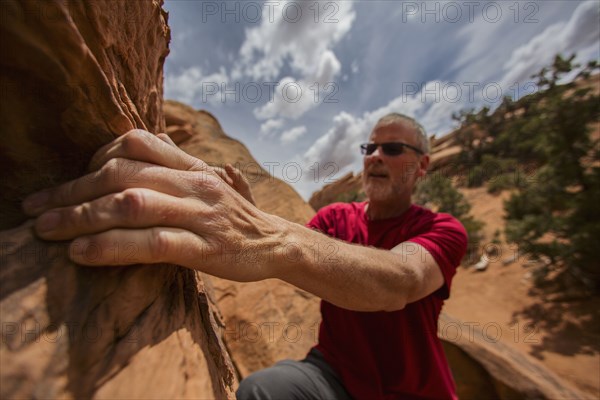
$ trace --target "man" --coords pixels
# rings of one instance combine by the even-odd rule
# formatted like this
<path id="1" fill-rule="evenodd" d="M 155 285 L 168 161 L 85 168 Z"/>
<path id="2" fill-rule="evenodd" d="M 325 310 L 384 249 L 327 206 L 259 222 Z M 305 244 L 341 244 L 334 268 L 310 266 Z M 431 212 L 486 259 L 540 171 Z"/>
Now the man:
<path id="1" fill-rule="evenodd" d="M 411 204 L 411 193 L 418 179 L 425 175 L 429 162 L 427 138 L 421 126 L 409 117 L 391 113 L 377 123 L 370 136 L 370 142 L 362 146 L 365 155 L 363 182 L 368 201 L 363 203 L 337 204 L 324 208 L 308 224 L 308 229 L 260 211 L 231 187 L 247 194 L 247 186 L 231 168 L 219 175 L 203 162 L 182 152 L 164 136 L 157 137 L 142 131 L 132 131 L 100 149 L 92 159 L 90 175 L 28 197 L 24 203 L 24 211 L 38 217 L 35 228 L 40 237 L 50 240 L 75 239 L 70 246 L 72 260 L 85 265 L 113 265 L 166 262 L 177 264 L 235 281 L 252 281 L 270 278 L 279 278 L 322 298 L 323 321 L 320 328 L 318 344 L 302 362 L 285 361 L 244 380 L 237 393 L 240 398 L 353 398 L 361 399 L 456 398 L 454 384 L 436 330 L 437 319 L 444 299 L 448 297 L 452 276 L 466 250 L 466 234 L 463 227 L 449 215 L 437 214 Z M 116 243 L 137 243 L 136 260 L 114 259 L 114 252 L 102 252 Z M 252 248 L 253 258 L 236 263 L 222 263 L 222 255 L 233 250 L 241 252 Z M 124 164 L 135 167 L 136 179 L 114 180 L 115 171 Z M 292 242 L 298 254 L 291 258 L 284 249 Z M 92 244 L 96 250 L 92 259 L 84 251 Z M 333 255 L 318 249 L 336 249 Z"/>

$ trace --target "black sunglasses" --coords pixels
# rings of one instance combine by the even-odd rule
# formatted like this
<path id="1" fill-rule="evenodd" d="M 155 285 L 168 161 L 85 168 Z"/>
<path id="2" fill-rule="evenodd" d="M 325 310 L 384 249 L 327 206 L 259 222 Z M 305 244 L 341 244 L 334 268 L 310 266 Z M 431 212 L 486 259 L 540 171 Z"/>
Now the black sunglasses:
<path id="1" fill-rule="evenodd" d="M 418 148 L 408 144 L 400 142 L 388 142 L 384 143 L 365 143 L 360 145 L 362 155 L 371 155 L 380 146 L 384 155 L 391 156 L 397 156 L 403 154 L 405 147 L 411 149 L 416 152 L 420 154 L 424 154 L 424 152 Z"/>

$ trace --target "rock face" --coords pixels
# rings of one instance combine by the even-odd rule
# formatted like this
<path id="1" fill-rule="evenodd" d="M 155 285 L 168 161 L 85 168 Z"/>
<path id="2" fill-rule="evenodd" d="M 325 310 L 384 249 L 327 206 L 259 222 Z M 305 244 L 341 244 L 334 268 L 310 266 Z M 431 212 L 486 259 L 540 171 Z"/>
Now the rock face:
<path id="1" fill-rule="evenodd" d="M 170 35 L 160 1 L 21 1 L 3 0 L 0 4 L 0 67 L 2 138 L 0 146 L 2 178 L 0 182 L 1 203 L 0 312 L 2 339 L 0 346 L 0 398 L 232 398 L 236 380 L 233 367 L 219 333 L 220 321 L 200 276 L 192 271 L 168 265 L 104 269 L 83 268 L 68 261 L 66 243 L 49 243 L 38 240 L 32 233 L 32 223 L 20 212 L 20 201 L 26 194 L 83 175 L 90 157 L 100 146 L 133 128 L 143 128 L 153 132 L 165 131 L 162 110 L 162 70 Z M 110 251 L 131 252 L 131 248 L 115 248 Z"/>
<path id="2" fill-rule="evenodd" d="M 272 280 L 252 283 L 237 283 L 213 277 L 204 276 L 205 282 L 210 282 L 225 324 L 222 333 L 240 377 L 245 377 L 250 373 L 269 366 L 278 360 L 286 358 L 303 358 L 310 348 L 316 341 L 320 319 L 319 300 L 313 296 L 281 281 Z M 195 110 L 180 103 L 166 100 L 164 108 L 168 134 L 186 152 L 214 166 L 221 166 L 228 162 L 238 167 L 249 180 L 258 208 L 297 223 L 305 224 L 314 214 L 314 210 L 287 184 L 269 175 L 254 159 L 242 143 L 225 135 L 216 119 L 209 113 Z"/>

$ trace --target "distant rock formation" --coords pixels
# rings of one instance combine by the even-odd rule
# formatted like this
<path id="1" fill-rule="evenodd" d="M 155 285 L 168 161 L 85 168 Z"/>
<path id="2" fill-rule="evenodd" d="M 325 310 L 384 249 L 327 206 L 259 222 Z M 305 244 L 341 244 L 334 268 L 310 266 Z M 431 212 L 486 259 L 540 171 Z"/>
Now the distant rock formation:
<path id="1" fill-rule="evenodd" d="M 338 180 L 324 186 L 321 190 L 314 192 L 309 200 L 309 204 L 316 210 L 335 202 L 343 202 L 352 201 L 351 194 L 364 195 L 364 192 L 362 188 L 362 172 L 355 175 L 351 172 L 349 172 Z"/>
<path id="2" fill-rule="evenodd" d="M 76 266 L 68 260 L 66 243 L 42 242 L 32 234 L 32 224 L 20 210 L 20 201 L 29 193 L 82 175 L 91 156 L 100 146 L 133 128 L 143 128 L 153 132 L 165 131 L 162 109 L 162 70 L 170 38 L 166 14 L 157 0 L 116 1 L 4 0 L 0 2 L 0 70 L 2 137 L 0 144 L 1 165 L 0 236 L 0 314 L 2 333 L 0 348 L 0 398 L 232 398 L 237 378 L 219 333 L 218 316 L 199 274 L 179 267 L 164 265 L 103 269 Z M 126 252 L 131 249 L 112 249 Z"/>

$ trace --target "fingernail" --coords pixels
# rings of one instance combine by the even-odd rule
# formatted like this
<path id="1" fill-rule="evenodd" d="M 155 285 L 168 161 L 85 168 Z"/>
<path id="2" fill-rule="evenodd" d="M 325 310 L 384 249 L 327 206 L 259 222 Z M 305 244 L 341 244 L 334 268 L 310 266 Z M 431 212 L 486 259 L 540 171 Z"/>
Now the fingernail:
<path id="1" fill-rule="evenodd" d="M 54 211 L 45 213 L 38 218 L 36 225 L 39 232 L 47 232 L 52 230 L 58 226 L 60 221 L 60 216 L 59 212 Z"/>
<path id="2" fill-rule="evenodd" d="M 49 198 L 49 191 L 42 191 L 31 195 L 26 198 L 23 202 L 23 207 L 25 211 L 32 212 L 42 207 L 48 202 Z"/>

